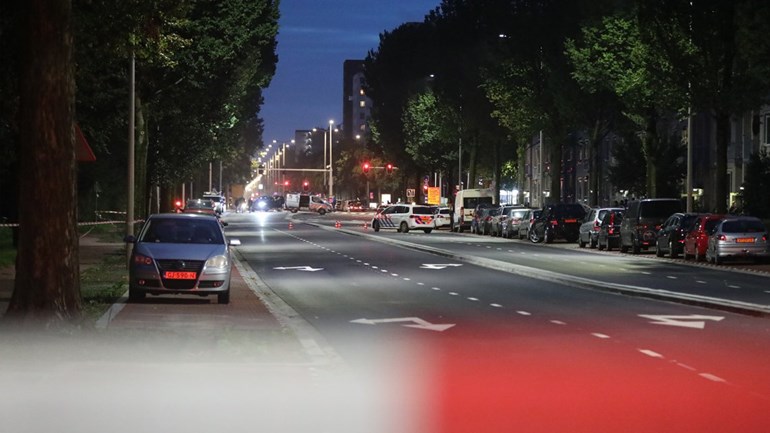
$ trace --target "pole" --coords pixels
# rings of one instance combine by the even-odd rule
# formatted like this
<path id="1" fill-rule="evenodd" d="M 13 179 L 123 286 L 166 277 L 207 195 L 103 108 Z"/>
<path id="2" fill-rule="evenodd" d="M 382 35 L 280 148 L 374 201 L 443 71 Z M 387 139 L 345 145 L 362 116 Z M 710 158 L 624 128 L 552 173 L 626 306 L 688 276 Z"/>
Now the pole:
<path id="1" fill-rule="evenodd" d="M 457 178 L 459 190 L 463 190 L 462 169 L 462 138 L 460 135 L 459 139 L 458 150 L 458 180 Z"/>
<path id="2" fill-rule="evenodd" d="M 208 190 L 206 191 L 211 191 L 212 189 L 212 174 L 213 164 L 211 161 L 209 164 L 209 169 L 208 186 Z"/>
<path id="3" fill-rule="evenodd" d="M 128 180 L 127 191 L 126 233 L 127 236 L 133 236 L 134 232 L 133 223 L 134 218 L 135 172 L 135 159 L 134 161 L 135 153 L 135 54 L 132 52 L 130 68 L 129 111 L 129 128 L 127 164 L 128 168 L 127 176 Z M 126 243 L 126 260 L 127 266 L 130 260 L 131 250 L 131 243 Z"/>
<path id="4" fill-rule="evenodd" d="M 686 211 L 690 214 L 692 212 L 693 204 L 693 172 L 693 164 L 692 157 L 693 159 L 692 138 L 692 118 L 691 107 L 688 107 L 687 132 L 687 166 L 686 189 Z"/>
<path id="5" fill-rule="evenodd" d="M 324 171 L 323 174 L 323 185 L 326 186 L 327 180 L 327 175 L 326 170 L 328 169 L 327 164 L 327 135 L 325 131 L 324 132 L 324 152 L 323 165 L 322 167 Z"/>
<path id="6" fill-rule="evenodd" d="M 544 193 L 544 181 L 545 183 L 543 168 L 544 167 L 543 160 L 543 152 L 544 148 L 543 137 L 543 130 L 539 130 L 539 134 L 539 186 L 538 202 L 538 207 L 543 207 L 545 198 Z"/>
<path id="7" fill-rule="evenodd" d="M 329 198 L 333 197 L 333 129 L 332 129 L 334 121 L 330 119 L 329 124 L 329 138 L 330 136 L 329 145 L 329 191 L 328 196 Z"/>

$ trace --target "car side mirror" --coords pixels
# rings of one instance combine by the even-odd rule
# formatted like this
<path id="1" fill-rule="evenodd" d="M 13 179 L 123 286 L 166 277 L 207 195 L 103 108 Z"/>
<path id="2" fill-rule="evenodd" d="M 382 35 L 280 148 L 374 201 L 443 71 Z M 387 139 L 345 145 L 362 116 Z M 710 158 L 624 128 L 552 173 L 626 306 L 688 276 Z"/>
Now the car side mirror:
<path id="1" fill-rule="evenodd" d="M 221 221 L 221 225 L 224 227 L 228 226 L 230 224 L 227 222 Z"/>
<path id="2" fill-rule="evenodd" d="M 237 239 L 231 239 L 228 241 L 228 245 L 233 246 L 239 246 L 241 245 L 241 241 Z"/>
<path id="3" fill-rule="evenodd" d="M 126 235 L 124 238 L 124 242 L 127 243 L 134 243 L 136 242 L 136 238 L 132 235 Z"/>

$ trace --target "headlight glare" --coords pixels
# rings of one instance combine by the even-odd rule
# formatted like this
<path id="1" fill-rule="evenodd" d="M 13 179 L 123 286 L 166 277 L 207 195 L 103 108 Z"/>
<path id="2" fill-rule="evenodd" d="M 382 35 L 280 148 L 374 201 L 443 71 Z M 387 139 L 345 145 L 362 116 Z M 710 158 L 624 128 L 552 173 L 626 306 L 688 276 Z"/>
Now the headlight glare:
<path id="1" fill-rule="evenodd" d="M 226 255 L 219 255 L 208 259 L 205 266 L 208 268 L 225 268 L 229 265 L 229 261 Z"/>

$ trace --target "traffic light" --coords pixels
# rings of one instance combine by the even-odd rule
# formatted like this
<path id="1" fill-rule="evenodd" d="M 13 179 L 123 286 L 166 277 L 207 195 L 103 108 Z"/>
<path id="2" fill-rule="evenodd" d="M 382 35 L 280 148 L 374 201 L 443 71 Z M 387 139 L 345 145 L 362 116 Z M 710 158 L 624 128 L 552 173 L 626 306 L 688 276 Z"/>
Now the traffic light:
<path id="1" fill-rule="evenodd" d="M 363 171 L 365 174 L 369 172 L 370 168 L 370 163 L 368 162 L 364 162 L 362 167 Z"/>
<path id="2" fill-rule="evenodd" d="M 308 181 L 304 181 L 303 184 L 303 191 L 305 191 L 305 192 L 309 191 L 309 183 Z"/>
<path id="3" fill-rule="evenodd" d="M 265 167 L 264 165 L 259 165 L 258 168 L 258 174 L 263 176 Z"/>
<path id="4" fill-rule="evenodd" d="M 288 187 L 290 184 L 289 180 L 285 180 L 284 182 L 284 186 Z"/>
<path id="5" fill-rule="evenodd" d="M 393 165 L 391 163 L 387 163 L 389 164 L 386 164 L 386 170 L 387 174 L 392 174 L 393 170 Z"/>

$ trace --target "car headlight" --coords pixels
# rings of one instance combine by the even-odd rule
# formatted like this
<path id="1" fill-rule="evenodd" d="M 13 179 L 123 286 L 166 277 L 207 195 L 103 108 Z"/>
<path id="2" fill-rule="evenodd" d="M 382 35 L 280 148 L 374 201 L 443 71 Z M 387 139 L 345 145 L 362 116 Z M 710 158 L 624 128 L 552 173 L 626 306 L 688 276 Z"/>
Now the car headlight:
<path id="1" fill-rule="evenodd" d="M 208 259 L 205 265 L 207 269 L 208 268 L 227 268 L 229 264 L 228 256 L 223 255 L 219 255 Z"/>
<path id="2" fill-rule="evenodd" d="M 148 266 L 153 264 L 153 259 L 150 257 L 143 255 L 139 254 L 135 254 L 133 257 L 133 261 L 134 265 L 143 265 Z"/>

